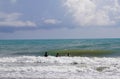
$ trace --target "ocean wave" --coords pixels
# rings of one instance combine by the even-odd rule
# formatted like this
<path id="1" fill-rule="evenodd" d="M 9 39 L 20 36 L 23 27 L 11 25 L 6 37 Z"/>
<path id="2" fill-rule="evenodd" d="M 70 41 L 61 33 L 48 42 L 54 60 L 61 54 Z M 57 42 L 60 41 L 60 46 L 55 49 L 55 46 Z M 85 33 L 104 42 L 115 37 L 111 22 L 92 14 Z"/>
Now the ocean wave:
<path id="1" fill-rule="evenodd" d="M 11 78 L 20 79 L 18 78 L 23 79 L 29 78 L 32 79 L 57 79 L 55 78 L 62 79 L 119 79 L 120 75 L 120 59 L 118 56 L 117 58 L 111 57 L 76 57 L 56 57 L 50 56 L 46 57 L 38 56 L 21 56 L 17 57 L 4 57 L 0 58 L 0 78 L 6 78 L 10 79 Z"/>

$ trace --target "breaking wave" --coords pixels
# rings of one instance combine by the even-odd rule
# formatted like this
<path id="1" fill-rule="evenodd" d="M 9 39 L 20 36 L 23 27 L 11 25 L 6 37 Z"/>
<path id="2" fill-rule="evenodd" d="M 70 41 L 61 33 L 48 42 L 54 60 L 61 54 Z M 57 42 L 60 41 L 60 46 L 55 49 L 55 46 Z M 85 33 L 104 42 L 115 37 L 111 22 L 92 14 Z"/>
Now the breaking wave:
<path id="1" fill-rule="evenodd" d="M 120 75 L 120 59 L 119 57 L 113 58 L 115 57 L 109 58 L 111 57 L 105 58 L 107 57 L 56 57 L 50 56 L 46 57 L 36 56 L 20 56 L 18 57 L 6 57 L 0 58 L 0 79 L 2 78 L 3 79 L 28 79 L 26 78 L 31 79 L 119 79 Z"/>

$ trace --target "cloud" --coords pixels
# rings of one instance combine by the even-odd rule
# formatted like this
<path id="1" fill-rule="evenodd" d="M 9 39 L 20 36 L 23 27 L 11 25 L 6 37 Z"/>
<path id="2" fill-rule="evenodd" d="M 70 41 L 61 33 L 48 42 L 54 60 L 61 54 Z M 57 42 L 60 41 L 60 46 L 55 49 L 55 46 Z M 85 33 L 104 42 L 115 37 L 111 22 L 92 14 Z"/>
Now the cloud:
<path id="1" fill-rule="evenodd" d="M 43 22 L 46 24 L 58 24 L 62 22 L 56 19 L 45 19 Z"/>
<path id="2" fill-rule="evenodd" d="M 64 4 L 67 8 L 69 13 L 71 13 L 73 18 L 74 18 L 75 22 L 76 22 L 81 26 L 104 26 L 113 25 L 117 24 L 117 23 L 120 19 L 116 17 L 120 17 L 120 5 L 118 1 L 119 0 L 64 0 Z"/>
<path id="3" fill-rule="evenodd" d="M 34 27 L 37 25 L 33 22 L 29 21 L 23 21 L 18 19 L 23 15 L 19 13 L 9 13 L 11 14 L 3 13 L 1 11 L 0 16 L 0 27 L 4 27 L 2 26 L 6 27 L 4 26 L 11 27 Z"/>
<path id="4" fill-rule="evenodd" d="M 21 21 L 1 21 L 0 24 L 0 26 L 5 26 L 9 27 L 7 26 L 12 27 L 26 27 L 27 26 L 32 27 L 36 26 L 36 24 L 30 21 L 23 22 Z"/>

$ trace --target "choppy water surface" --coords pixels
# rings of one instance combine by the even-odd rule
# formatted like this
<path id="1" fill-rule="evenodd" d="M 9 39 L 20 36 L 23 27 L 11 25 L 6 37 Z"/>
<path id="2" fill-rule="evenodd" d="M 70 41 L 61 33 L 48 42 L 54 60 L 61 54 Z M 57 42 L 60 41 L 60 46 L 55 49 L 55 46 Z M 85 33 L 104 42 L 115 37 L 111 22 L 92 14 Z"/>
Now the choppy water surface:
<path id="1" fill-rule="evenodd" d="M 119 79 L 120 77 L 120 58 L 104 58 L 90 57 L 92 58 L 86 57 L 54 57 L 50 56 L 46 58 L 46 57 L 27 56 L 26 56 L 21 56 L 23 57 L 10 57 L 0 58 L 0 78 L 3 79 L 7 79 L 5 78 L 12 79 Z"/>
<path id="2" fill-rule="evenodd" d="M 120 39 L 77 39 L 75 40 L 71 39 L 65 40 L 0 40 L 0 79 L 119 79 L 120 77 Z M 88 50 L 86 51 L 93 50 L 103 50 L 112 51 L 112 53 L 105 55 L 100 56 L 102 57 L 95 56 L 91 56 L 87 55 L 82 57 L 80 56 L 69 57 L 65 56 L 61 57 L 47 56 L 49 57 L 43 57 L 45 51 L 53 51 L 55 50 L 80 50 Z"/>

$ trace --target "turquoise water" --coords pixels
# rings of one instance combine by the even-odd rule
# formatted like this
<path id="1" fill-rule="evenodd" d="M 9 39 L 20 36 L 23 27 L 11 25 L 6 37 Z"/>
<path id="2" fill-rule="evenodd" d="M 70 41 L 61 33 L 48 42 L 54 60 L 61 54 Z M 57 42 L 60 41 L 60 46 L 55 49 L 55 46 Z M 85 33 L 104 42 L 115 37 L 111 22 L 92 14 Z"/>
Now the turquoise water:
<path id="1" fill-rule="evenodd" d="M 120 39 L 55 39 L 57 40 L 53 39 L 55 40 L 0 40 L 0 55 L 1 57 L 6 56 L 19 56 L 23 55 L 28 56 L 30 55 L 35 56 L 40 56 L 44 55 L 45 50 L 46 51 L 57 50 L 108 50 L 112 51 L 112 54 L 108 56 L 120 56 Z"/>

